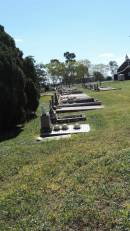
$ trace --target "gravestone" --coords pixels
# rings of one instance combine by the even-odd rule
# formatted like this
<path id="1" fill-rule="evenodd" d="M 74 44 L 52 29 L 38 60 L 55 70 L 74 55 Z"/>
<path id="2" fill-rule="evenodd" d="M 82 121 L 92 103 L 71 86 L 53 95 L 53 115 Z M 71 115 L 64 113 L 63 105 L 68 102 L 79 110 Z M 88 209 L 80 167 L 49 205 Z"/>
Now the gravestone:
<path id="1" fill-rule="evenodd" d="M 51 96 L 52 107 L 53 105 L 54 107 L 55 103 L 54 96 Z"/>
<path id="2" fill-rule="evenodd" d="M 55 111 L 54 111 L 52 107 L 51 107 L 49 112 L 50 116 L 50 118 L 52 121 L 56 121 L 57 120 L 57 116 Z"/>
<path id="3" fill-rule="evenodd" d="M 56 92 L 54 95 L 55 101 L 55 105 L 58 105 L 58 97 Z"/>
<path id="4" fill-rule="evenodd" d="M 41 116 L 41 134 L 48 133 L 52 131 L 52 126 L 49 113 L 43 113 Z"/>
<path id="5" fill-rule="evenodd" d="M 52 108 L 53 104 L 52 105 L 52 100 L 49 100 L 49 108 Z"/>

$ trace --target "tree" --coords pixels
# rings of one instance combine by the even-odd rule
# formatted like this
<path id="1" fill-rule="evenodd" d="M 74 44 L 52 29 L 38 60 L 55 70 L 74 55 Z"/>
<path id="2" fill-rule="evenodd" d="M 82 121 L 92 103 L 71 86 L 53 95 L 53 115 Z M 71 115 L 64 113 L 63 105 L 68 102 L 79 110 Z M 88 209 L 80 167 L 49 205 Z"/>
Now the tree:
<path id="1" fill-rule="evenodd" d="M 93 73 L 95 81 L 99 81 L 100 82 L 104 80 L 104 78 L 103 74 L 97 71 L 96 71 Z"/>
<path id="2" fill-rule="evenodd" d="M 22 58 L 19 51 L 15 46 L 15 43 L 12 37 L 7 34 L 4 30 L 4 26 L 0 26 L 0 103 L 1 107 L 0 114 L 0 129 L 3 129 L 11 127 L 18 123 L 22 123 L 25 120 L 26 116 L 25 107 L 26 101 L 26 97 L 24 93 L 25 81 L 25 76 L 23 70 L 21 69 L 22 63 Z"/>
<path id="3" fill-rule="evenodd" d="M 31 79 L 38 87 L 38 80 L 36 71 L 35 66 L 35 61 L 33 57 L 34 56 L 28 56 L 24 58 L 23 63 L 23 69 L 27 79 Z"/>
<path id="4" fill-rule="evenodd" d="M 46 83 L 47 79 L 46 75 L 47 77 L 47 73 L 46 73 L 44 65 L 41 63 L 40 64 L 36 64 L 35 67 L 37 76 L 38 84 L 39 87 L 41 91 L 43 87 L 44 88 L 45 87 L 46 89 Z"/>
<path id="5" fill-rule="evenodd" d="M 38 105 L 38 98 L 39 94 L 37 88 L 37 77 L 34 66 L 33 60 L 30 58 L 23 58 L 23 53 L 16 47 L 14 39 L 10 35 L 6 33 L 3 26 L 0 26 L 0 103 L 1 107 L 0 114 L 0 130 L 12 128 L 17 125 L 22 123 L 26 120 L 28 113 L 28 108 L 30 112 L 35 111 Z M 30 91 L 26 90 L 31 87 Z M 32 106 L 33 102 L 35 104 Z M 33 97 L 30 96 L 33 94 Z"/>
<path id="6" fill-rule="evenodd" d="M 88 71 L 88 67 L 87 66 L 82 64 L 78 62 L 77 61 L 76 72 L 77 75 L 76 80 L 80 83 L 85 83 L 85 77 L 88 77 L 89 75 Z"/>
<path id="7" fill-rule="evenodd" d="M 62 63 L 57 59 L 52 59 L 49 64 L 46 64 L 45 66 L 49 75 L 50 75 L 51 80 L 54 86 L 61 82 L 63 78 L 64 74 L 64 64 Z"/>
<path id="8" fill-rule="evenodd" d="M 100 63 L 102 64 L 95 64 L 91 65 L 90 71 L 91 73 L 96 72 L 100 72 L 104 77 L 108 77 L 107 76 L 109 72 L 109 65 L 104 64 Z"/>
<path id="9" fill-rule="evenodd" d="M 75 61 L 76 55 L 74 53 L 66 52 L 64 53 L 65 61 L 65 67 L 64 78 L 64 82 L 67 83 L 65 84 L 70 86 L 70 84 L 72 84 L 76 75 L 76 59 Z"/>
<path id="10" fill-rule="evenodd" d="M 116 61 L 111 61 L 110 60 L 109 65 L 111 72 L 113 78 L 114 76 L 114 75 L 116 72 L 118 68 L 118 65 Z"/>
<path id="11" fill-rule="evenodd" d="M 35 66 L 35 61 L 33 57 L 31 56 L 27 56 L 24 60 L 23 65 L 23 69 L 26 77 L 25 86 L 25 91 L 27 99 L 26 106 L 27 117 L 29 118 L 36 110 L 38 106 L 39 102 L 40 95 L 39 82 L 38 77 L 37 79 L 37 74 Z"/>
<path id="12" fill-rule="evenodd" d="M 90 69 L 92 64 L 91 63 L 88 59 L 85 59 L 77 61 L 81 64 L 82 64 L 88 68 L 88 72 L 89 70 Z"/>
<path id="13" fill-rule="evenodd" d="M 66 52 L 65 51 L 64 56 L 66 60 L 66 62 L 73 61 L 75 60 L 76 56 L 74 53 Z"/>
<path id="14" fill-rule="evenodd" d="M 106 79 L 107 81 L 111 81 L 112 79 L 112 77 L 111 76 L 107 76 Z"/>

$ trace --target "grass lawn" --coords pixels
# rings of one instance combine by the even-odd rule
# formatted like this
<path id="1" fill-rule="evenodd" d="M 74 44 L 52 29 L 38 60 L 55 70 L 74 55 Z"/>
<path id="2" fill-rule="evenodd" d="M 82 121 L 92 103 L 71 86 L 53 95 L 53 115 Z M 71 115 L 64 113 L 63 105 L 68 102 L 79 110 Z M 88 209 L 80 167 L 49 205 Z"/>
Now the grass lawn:
<path id="1" fill-rule="evenodd" d="M 15 138 L 4 140 L 0 143 L 0 231 L 12 230 L 27 231 L 87 231 L 107 231 L 111 230 L 118 231 L 130 231 L 130 80 L 123 82 L 108 83 L 114 87 L 121 87 L 121 90 L 102 92 L 95 92 L 84 89 L 84 92 L 102 101 L 106 108 L 96 111 L 86 112 L 87 120 L 91 127 L 91 133 L 74 135 L 69 139 L 40 143 L 36 142 L 35 137 L 39 135 L 40 125 L 39 117 L 25 125 L 24 130 Z M 45 96 L 41 98 L 41 103 L 47 104 L 50 96 Z M 40 106 L 37 114 L 40 114 Z"/>

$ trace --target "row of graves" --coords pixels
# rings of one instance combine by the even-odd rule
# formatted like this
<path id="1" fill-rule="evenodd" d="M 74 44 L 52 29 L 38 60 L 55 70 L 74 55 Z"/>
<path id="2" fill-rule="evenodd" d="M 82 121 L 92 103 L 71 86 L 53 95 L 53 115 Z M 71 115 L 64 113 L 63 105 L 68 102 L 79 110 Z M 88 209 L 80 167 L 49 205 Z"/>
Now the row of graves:
<path id="1" fill-rule="evenodd" d="M 74 133 L 85 133 L 90 131 L 90 125 L 85 123 L 81 123 L 81 121 L 86 121 L 86 116 L 80 113 L 83 111 L 86 111 L 103 108 L 104 107 L 101 102 L 85 94 L 81 91 L 76 89 L 60 88 L 56 90 L 56 92 L 51 97 L 51 99 L 49 103 L 49 112 L 45 112 L 45 110 L 42 111 L 41 120 L 41 132 L 40 136 L 45 140 L 45 138 L 54 138 L 59 137 L 57 138 L 67 137 Z M 76 115 L 71 113 L 76 112 Z"/>
<path id="2" fill-rule="evenodd" d="M 117 88 L 115 88 L 108 86 L 101 86 L 101 83 L 90 82 L 92 83 L 87 83 L 85 84 L 85 88 L 90 89 L 88 90 L 100 91 L 104 91 L 117 90 Z"/>

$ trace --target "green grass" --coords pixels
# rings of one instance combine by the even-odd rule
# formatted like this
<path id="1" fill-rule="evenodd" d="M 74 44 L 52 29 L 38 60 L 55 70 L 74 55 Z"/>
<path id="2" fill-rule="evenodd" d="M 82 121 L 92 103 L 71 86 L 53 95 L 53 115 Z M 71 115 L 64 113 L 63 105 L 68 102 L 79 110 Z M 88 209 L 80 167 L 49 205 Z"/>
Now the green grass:
<path id="1" fill-rule="evenodd" d="M 40 125 L 39 117 L 25 125 L 24 129 L 17 137 L 0 143 L 0 230 L 3 231 L 9 230 L 14 231 L 18 230 L 35 231 L 107 231 L 111 230 L 118 231 L 130 231 L 130 81 L 122 82 L 108 83 L 110 85 L 123 88 L 121 90 L 102 92 L 94 92 L 84 89 L 84 92 L 104 102 L 105 108 L 101 110 L 86 112 L 87 120 L 91 127 L 91 132 L 85 134 L 73 135 L 71 139 L 39 143 L 34 139 L 39 135 Z M 49 96 L 41 97 L 41 103 L 48 104 Z M 40 106 L 37 114 L 40 115 Z"/>

